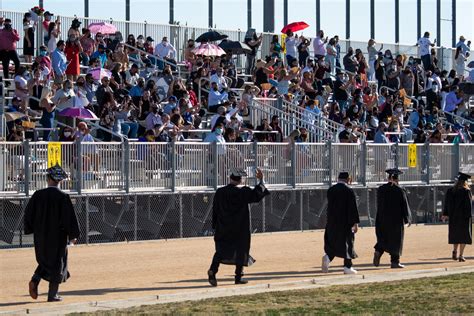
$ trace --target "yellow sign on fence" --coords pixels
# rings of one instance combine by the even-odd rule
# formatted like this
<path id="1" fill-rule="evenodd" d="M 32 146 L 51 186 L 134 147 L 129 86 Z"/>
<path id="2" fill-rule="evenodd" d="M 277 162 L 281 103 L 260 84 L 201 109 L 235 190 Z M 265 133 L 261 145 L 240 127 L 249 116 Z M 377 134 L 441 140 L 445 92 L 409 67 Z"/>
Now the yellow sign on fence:
<path id="1" fill-rule="evenodd" d="M 48 168 L 57 165 L 61 166 L 61 143 L 57 142 L 49 142 L 48 145 Z"/>
<path id="2" fill-rule="evenodd" d="M 408 149 L 408 167 L 411 168 L 416 168 L 417 164 L 417 148 L 416 144 L 409 144 Z"/>

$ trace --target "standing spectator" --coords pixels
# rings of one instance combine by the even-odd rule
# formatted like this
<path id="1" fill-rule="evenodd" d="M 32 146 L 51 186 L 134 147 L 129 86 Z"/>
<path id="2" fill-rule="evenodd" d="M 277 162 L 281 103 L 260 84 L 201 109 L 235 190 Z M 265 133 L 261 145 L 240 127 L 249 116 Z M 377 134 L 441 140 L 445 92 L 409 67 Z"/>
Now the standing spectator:
<path id="1" fill-rule="evenodd" d="M 288 67 L 293 67 L 293 64 L 292 66 L 294 60 L 297 60 L 297 47 L 300 41 L 300 40 L 297 35 L 295 35 L 292 31 L 288 30 L 286 34 L 287 36 L 285 40 L 286 54 L 286 58 Z"/>
<path id="2" fill-rule="evenodd" d="M 450 113 L 454 113 L 457 107 L 463 102 L 463 98 L 464 94 L 462 90 L 457 86 L 456 85 L 451 87 L 451 91 L 447 94 L 446 99 L 446 105 L 444 109 L 444 111 Z M 448 116 L 448 121 L 452 121 L 450 119 L 451 115 Z"/>
<path id="3" fill-rule="evenodd" d="M 343 61 L 344 69 L 347 71 L 350 78 L 351 79 L 357 71 L 358 62 L 357 61 L 355 58 L 354 53 L 354 51 L 352 47 L 349 47 L 346 55 L 344 56 Z"/>
<path id="4" fill-rule="evenodd" d="M 171 43 L 168 42 L 168 38 L 167 37 L 163 37 L 161 43 L 159 43 L 155 46 L 154 55 L 159 57 L 158 61 L 158 65 L 159 69 L 163 69 L 165 65 L 164 61 L 166 61 L 174 65 L 177 63 L 175 59 L 176 57 L 176 50 Z"/>
<path id="5" fill-rule="evenodd" d="M 309 56 L 309 53 L 308 48 L 310 44 L 311 40 L 309 39 L 307 39 L 302 36 L 301 35 L 299 45 L 297 46 L 298 52 L 298 57 L 299 65 L 302 69 L 303 68 L 306 66 L 306 61 Z"/>
<path id="6" fill-rule="evenodd" d="M 53 127 L 53 125 L 55 118 L 56 106 L 51 100 L 51 90 L 48 88 L 44 88 L 42 92 L 42 96 L 40 102 L 40 107 L 42 110 L 42 114 L 41 118 L 39 122 L 42 126 L 42 127 L 47 129 L 43 131 L 43 140 L 48 142 L 50 134 L 50 130 L 47 130 Z"/>
<path id="7" fill-rule="evenodd" d="M 90 30 L 86 28 L 84 28 L 82 37 L 80 39 L 80 43 L 83 49 L 82 54 L 81 52 L 82 62 L 84 66 L 89 66 L 89 62 L 90 58 L 94 52 L 95 50 L 95 43 L 94 39 L 92 39 Z"/>
<path id="8" fill-rule="evenodd" d="M 357 255 L 354 249 L 354 244 L 355 234 L 358 230 L 359 217 L 359 213 L 357 205 L 356 197 L 353 190 L 349 186 L 352 180 L 348 172 L 341 172 L 338 177 L 338 183 L 331 187 L 327 192 L 328 205 L 327 210 L 327 222 L 324 237 L 324 248 L 325 254 L 322 259 L 322 273 L 329 273 L 329 266 L 331 262 L 336 256 L 344 259 L 344 274 L 356 274 L 357 272 L 352 266 L 352 259 L 357 258 Z"/>
<path id="9" fill-rule="evenodd" d="M 74 37 L 78 39 L 79 39 L 81 35 L 79 30 L 81 23 L 76 17 L 71 23 L 71 26 L 69 30 L 68 31 L 68 35 L 67 33 L 68 38 L 72 35 L 76 36 Z"/>
<path id="10" fill-rule="evenodd" d="M 376 43 L 374 39 L 369 39 L 367 49 L 369 57 L 368 66 L 369 66 L 368 75 L 368 80 L 370 81 L 374 81 L 375 79 L 375 63 L 377 59 L 378 53 L 379 52 L 383 49 L 383 43 L 378 51 L 375 47 Z"/>
<path id="11" fill-rule="evenodd" d="M 335 75 L 336 73 L 336 61 L 337 51 L 335 46 L 336 42 L 334 38 L 331 38 L 326 46 L 326 56 L 325 60 L 326 60 L 330 67 L 330 71 L 331 75 Z"/>
<path id="12" fill-rule="evenodd" d="M 400 88 L 405 90 L 407 96 L 413 96 L 414 88 L 414 76 L 410 66 L 406 66 L 404 70 L 400 73 Z"/>
<path id="13" fill-rule="evenodd" d="M 262 42 L 263 37 L 261 34 L 258 38 L 254 28 L 250 28 L 246 33 L 244 41 L 251 49 L 251 52 L 250 52 L 246 54 L 246 64 L 245 66 L 246 74 L 249 75 L 253 74 L 255 69 L 255 60 L 257 53 L 258 49 Z"/>
<path id="14" fill-rule="evenodd" d="M 423 65 L 425 70 L 432 70 L 431 63 L 430 47 L 434 47 L 436 43 L 436 38 L 433 43 L 429 38 L 430 37 L 430 33 L 429 32 L 425 32 L 423 37 L 421 37 L 418 41 L 416 45 L 420 47 L 419 55 L 420 55 Z"/>
<path id="15" fill-rule="evenodd" d="M 335 42 L 335 47 L 337 52 L 336 59 L 336 67 L 341 68 L 340 60 L 340 56 L 341 48 L 339 42 L 339 36 L 337 35 L 334 36 Z"/>
<path id="16" fill-rule="evenodd" d="M 30 79 L 30 75 L 26 68 L 24 66 L 20 66 L 17 71 L 14 78 L 15 86 L 15 96 L 19 97 L 21 99 L 22 103 L 22 107 L 25 107 L 26 102 L 28 98 L 28 88 L 27 84 Z"/>
<path id="17" fill-rule="evenodd" d="M 30 63 L 32 62 L 32 58 L 34 54 L 35 29 L 35 24 L 31 19 L 31 14 L 32 13 L 28 12 L 24 14 L 23 23 L 24 36 L 23 47 L 23 53 L 25 60 L 25 62 Z"/>
<path id="18" fill-rule="evenodd" d="M 43 15 L 43 20 L 42 24 L 44 37 L 43 38 L 43 45 L 48 45 L 49 37 L 49 25 L 51 22 L 51 18 L 53 15 L 54 14 L 49 11 L 45 11 Z"/>
<path id="19" fill-rule="evenodd" d="M 195 43 L 193 39 L 189 39 L 187 45 L 187 46 L 184 51 L 184 59 L 185 63 L 187 63 L 189 72 L 190 71 L 192 71 L 194 66 L 195 66 L 197 58 L 193 51 L 195 48 Z"/>
<path id="20" fill-rule="evenodd" d="M 56 49 L 60 34 L 60 22 L 58 18 L 55 22 L 53 22 L 49 23 L 48 34 L 48 41 L 47 45 L 49 53 L 51 53 Z"/>
<path id="21" fill-rule="evenodd" d="M 272 40 L 270 44 L 270 55 L 272 58 L 276 58 L 281 59 L 281 55 L 282 49 L 281 44 L 280 44 L 278 35 L 273 35 L 272 38 Z"/>
<path id="22" fill-rule="evenodd" d="M 455 57 L 455 64 L 456 72 L 461 81 L 464 81 L 464 77 L 465 67 L 466 56 L 461 46 L 459 46 L 456 48 Z"/>
<path id="23" fill-rule="evenodd" d="M 13 61 L 15 66 L 15 73 L 17 72 L 20 65 L 20 61 L 18 55 L 16 51 L 17 42 L 19 41 L 20 37 L 16 29 L 13 29 L 11 23 L 11 19 L 8 18 L 4 20 L 4 24 L 2 29 L 0 29 L 0 58 L 2 62 L 3 70 L 3 78 L 8 80 L 9 76 L 9 65 L 10 61 Z"/>
<path id="24" fill-rule="evenodd" d="M 55 84 L 62 84 L 65 78 L 66 70 L 68 66 L 68 64 L 66 56 L 64 52 L 66 46 L 64 41 L 62 40 L 61 40 L 57 42 L 57 47 L 53 52 L 51 55 L 51 60 L 52 66 L 54 73 L 55 78 L 54 80 Z"/>
<path id="25" fill-rule="evenodd" d="M 313 44 L 315 58 L 319 59 L 323 59 L 324 58 L 326 54 L 326 50 L 325 45 L 328 41 L 328 37 L 324 38 L 324 31 L 320 30 L 318 33 L 316 38 L 314 39 Z"/>
<path id="26" fill-rule="evenodd" d="M 337 78 L 335 82 L 334 83 L 334 88 L 333 99 L 339 103 L 339 106 L 343 113 L 345 113 L 349 105 L 348 104 L 349 95 L 347 91 L 347 90 L 351 84 L 350 81 L 345 82 L 344 79 L 344 73 L 338 70 L 337 74 Z"/>
<path id="27" fill-rule="evenodd" d="M 460 36 L 459 41 L 456 45 L 456 48 L 461 47 L 462 52 L 467 56 L 468 56 L 470 51 L 471 41 L 469 40 L 466 46 L 465 41 L 466 40 L 464 36 Z"/>
<path id="28" fill-rule="evenodd" d="M 76 80 L 80 73 L 80 65 L 79 56 L 83 51 L 83 49 L 79 39 L 75 34 L 71 34 L 68 39 L 66 43 L 65 52 L 66 57 L 68 61 L 68 65 L 65 73 L 66 73 L 67 78 L 71 80 L 76 81 Z"/>
<path id="29" fill-rule="evenodd" d="M 29 79 L 28 85 L 29 95 L 30 95 L 38 100 L 33 99 L 29 99 L 29 108 L 32 110 L 36 111 L 40 111 L 41 110 L 39 106 L 39 101 L 37 101 L 41 98 L 42 94 L 42 91 L 44 87 L 44 80 L 41 79 L 41 70 L 37 67 L 33 72 L 33 77 L 30 81 Z"/>

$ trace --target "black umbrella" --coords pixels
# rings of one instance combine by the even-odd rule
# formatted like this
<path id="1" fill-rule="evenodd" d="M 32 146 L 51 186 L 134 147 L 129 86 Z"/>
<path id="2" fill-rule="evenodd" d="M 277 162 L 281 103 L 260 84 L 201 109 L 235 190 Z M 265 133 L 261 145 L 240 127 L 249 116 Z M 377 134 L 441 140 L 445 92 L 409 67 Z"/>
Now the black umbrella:
<path id="1" fill-rule="evenodd" d="M 219 33 L 220 32 L 214 31 L 209 31 L 207 32 L 202 34 L 194 41 L 199 42 L 212 42 L 220 40 L 222 40 L 228 37 L 227 35 Z"/>
<path id="2" fill-rule="evenodd" d="M 246 44 L 241 42 L 235 41 L 231 41 L 225 40 L 227 41 L 222 41 L 219 45 L 221 48 L 232 53 L 237 55 L 240 54 L 246 54 L 252 52 L 252 49 Z"/>

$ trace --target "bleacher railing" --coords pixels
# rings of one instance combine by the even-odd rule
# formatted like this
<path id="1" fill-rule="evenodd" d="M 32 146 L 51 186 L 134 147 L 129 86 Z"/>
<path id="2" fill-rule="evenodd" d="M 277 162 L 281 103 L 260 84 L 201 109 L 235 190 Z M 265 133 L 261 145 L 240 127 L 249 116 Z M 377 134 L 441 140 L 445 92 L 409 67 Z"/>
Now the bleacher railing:
<path id="1" fill-rule="evenodd" d="M 180 142 L 164 143 L 133 142 L 97 143 L 82 143 L 77 141 L 61 143 L 61 164 L 70 177 L 61 186 L 66 191 L 75 193 L 104 192 L 137 192 L 212 191 L 227 183 L 230 167 L 239 167 L 248 171 L 250 184 L 255 181 L 255 168 L 261 168 L 265 175 L 265 181 L 269 187 L 293 188 L 330 185 L 336 181 L 338 173 L 342 170 L 350 171 L 355 185 L 365 186 L 376 185 L 386 181 L 385 169 L 396 167 L 404 171 L 400 182 L 407 184 L 423 184 L 451 182 L 459 170 L 468 173 L 474 173 L 474 144 L 416 144 L 416 157 L 409 156 L 408 144 L 381 144 L 365 143 L 361 144 L 319 143 L 229 143 L 225 144 Z M 46 187 L 46 170 L 48 166 L 48 142 L 0 142 L 0 195 L 17 194 L 31 195 L 35 191 Z"/>

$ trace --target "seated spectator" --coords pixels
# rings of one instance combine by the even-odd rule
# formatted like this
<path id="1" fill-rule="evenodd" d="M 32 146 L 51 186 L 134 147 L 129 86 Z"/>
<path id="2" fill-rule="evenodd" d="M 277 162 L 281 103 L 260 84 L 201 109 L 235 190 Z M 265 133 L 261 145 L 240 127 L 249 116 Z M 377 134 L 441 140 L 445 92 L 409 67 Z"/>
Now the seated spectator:
<path id="1" fill-rule="evenodd" d="M 216 112 L 216 111 L 220 104 L 221 104 L 228 100 L 228 96 L 227 92 L 223 92 L 221 93 L 218 88 L 218 86 L 216 82 L 212 82 L 214 83 L 211 83 L 211 88 L 209 92 L 208 99 L 208 108 L 209 112 Z"/>
<path id="2" fill-rule="evenodd" d="M 216 124 L 214 129 L 213 132 L 207 134 L 204 140 L 204 142 L 208 142 L 211 143 L 216 142 L 219 144 L 225 144 L 226 142 L 223 136 L 224 128 L 224 124 L 219 122 L 219 123 Z"/>
<path id="3" fill-rule="evenodd" d="M 168 98 L 168 102 L 164 105 L 163 110 L 164 113 L 170 115 L 171 115 L 172 111 L 177 108 L 178 104 L 177 103 L 177 99 L 175 96 L 171 96 Z"/>
<path id="4" fill-rule="evenodd" d="M 390 142 L 388 138 L 386 137 L 385 132 L 387 132 L 388 127 L 386 123 L 385 122 L 381 122 L 383 123 L 380 123 L 377 129 L 377 131 L 374 138 L 374 143 L 388 143 Z"/>
<path id="5" fill-rule="evenodd" d="M 74 107 L 74 98 L 76 95 L 73 89 L 73 84 L 71 80 L 65 80 L 63 84 L 61 89 L 57 90 L 52 99 L 58 110 L 60 111 L 70 107 Z"/>
<path id="6" fill-rule="evenodd" d="M 91 59 L 95 59 L 99 60 L 101 69 L 102 68 L 106 68 L 105 67 L 107 60 L 106 48 L 103 44 L 99 44 L 97 47 L 97 51 L 96 51 L 91 55 Z"/>
<path id="7" fill-rule="evenodd" d="M 228 88 L 227 81 L 226 83 L 226 79 L 224 76 L 224 72 L 223 68 L 219 67 L 216 71 L 210 78 L 211 85 L 213 82 L 217 83 L 218 89 L 218 91 L 222 92 Z"/>

